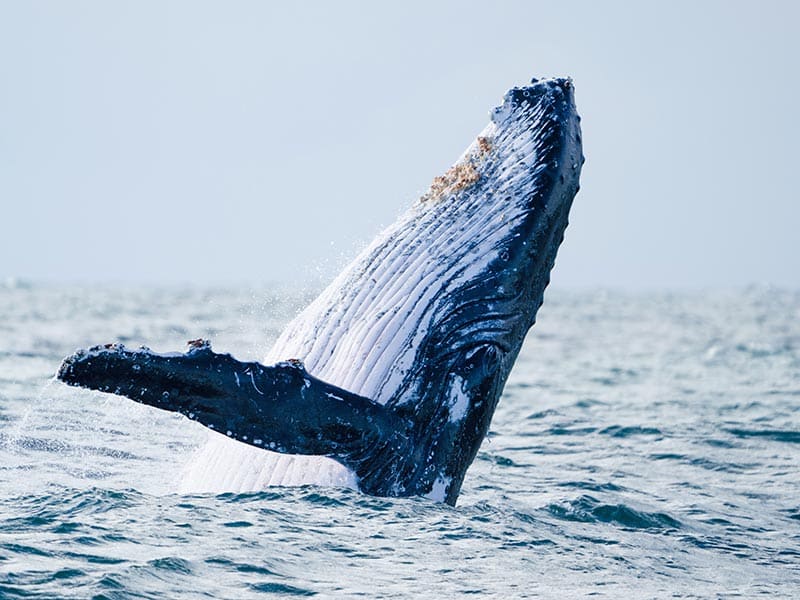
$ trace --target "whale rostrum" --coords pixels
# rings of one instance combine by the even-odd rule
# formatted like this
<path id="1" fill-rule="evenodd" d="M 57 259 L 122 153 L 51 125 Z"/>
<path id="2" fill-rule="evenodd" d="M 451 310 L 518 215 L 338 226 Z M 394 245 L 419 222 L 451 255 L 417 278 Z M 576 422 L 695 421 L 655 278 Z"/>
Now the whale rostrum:
<path id="1" fill-rule="evenodd" d="M 162 409 L 179 412 L 228 438 L 213 437 L 217 453 L 229 453 L 253 471 L 247 483 L 221 484 L 219 491 L 248 491 L 273 484 L 344 482 L 370 494 L 385 496 L 423 495 L 455 505 L 464 477 L 486 434 L 505 383 L 542 300 L 565 228 L 584 159 L 572 82 L 568 79 L 545 79 L 509 91 L 486 127 L 460 158 L 396 222 L 380 234 L 283 332 L 261 365 L 214 352 L 205 340 L 193 340 L 185 353 L 163 354 L 111 344 L 80 351 L 64 360 L 57 377 L 68 384 L 116 394 Z M 325 469 L 343 472 L 340 480 L 323 477 Z"/>

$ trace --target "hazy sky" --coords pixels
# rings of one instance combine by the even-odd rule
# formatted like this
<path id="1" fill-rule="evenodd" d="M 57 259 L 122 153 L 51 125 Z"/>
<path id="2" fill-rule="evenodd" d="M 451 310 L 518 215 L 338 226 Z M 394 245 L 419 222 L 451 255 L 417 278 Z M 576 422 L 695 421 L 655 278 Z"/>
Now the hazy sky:
<path id="1" fill-rule="evenodd" d="M 533 76 L 572 75 L 583 126 L 586 166 L 553 276 L 553 286 L 722 286 L 763 282 L 800 287 L 800 202 L 796 182 L 800 128 L 800 12 L 794 2 L 404 2 L 384 3 L 152 2 L 0 1 L 0 279 L 220 283 L 306 280 L 329 276 L 424 191 L 432 178 L 445 170 L 487 122 L 489 112 L 509 87 L 526 83 Z"/>

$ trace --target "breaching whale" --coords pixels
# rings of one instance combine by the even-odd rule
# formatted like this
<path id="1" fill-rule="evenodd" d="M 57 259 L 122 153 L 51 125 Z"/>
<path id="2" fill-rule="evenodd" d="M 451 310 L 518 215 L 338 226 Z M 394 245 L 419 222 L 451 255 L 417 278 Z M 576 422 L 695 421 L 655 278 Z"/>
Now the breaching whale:
<path id="1" fill-rule="evenodd" d="M 511 89 L 491 115 L 491 121 L 450 170 L 434 180 L 427 192 L 355 259 L 281 334 L 262 364 L 213 352 L 208 342 L 196 339 L 185 353 L 163 354 L 111 344 L 77 352 L 63 361 L 57 377 L 68 384 L 118 394 L 161 409 L 179 412 L 219 433 L 188 470 L 196 488 L 212 491 L 249 491 L 276 484 L 309 483 L 351 485 L 369 494 L 388 496 L 424 495 L 452 504 L 456 502 L 464 477 L 486 434 L 506 380 L 542 301 L 579 181 L 583 160 L 580 129 L 571 79 L 534 80 L 527 86 Z"/>

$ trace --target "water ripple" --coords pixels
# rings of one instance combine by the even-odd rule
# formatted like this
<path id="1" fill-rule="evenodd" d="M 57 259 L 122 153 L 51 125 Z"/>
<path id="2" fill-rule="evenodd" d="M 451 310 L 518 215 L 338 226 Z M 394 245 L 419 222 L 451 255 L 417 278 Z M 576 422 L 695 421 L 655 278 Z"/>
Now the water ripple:
<path id="1" fill-rule="evenodd" d="M 548 512 L 560 519 L 589 523 L 610 523 L 636 529 L 676 529 L 681 527 L 680 521 L 664 513 L 639 511 L 623 504 L 606 504 L 591 496 L 583 495 L 576 499 L 558 504 L 547 505 Z"/>

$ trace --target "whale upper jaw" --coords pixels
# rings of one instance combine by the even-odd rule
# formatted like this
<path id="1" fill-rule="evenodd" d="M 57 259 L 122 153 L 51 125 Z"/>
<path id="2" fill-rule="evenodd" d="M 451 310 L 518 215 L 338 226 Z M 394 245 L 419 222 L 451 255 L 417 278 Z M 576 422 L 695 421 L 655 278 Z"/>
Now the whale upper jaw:
<path id="1" fill-rule="evenodd" d="M 466 471 L 483 441 L 506 380 L 542 300 L 578 186 L 583 160 L 580 129 L 571 79 L 549 79 L 508 91 L 488 126 L 449 171 L 433 180 L 429 190 L 357 257 L 313 303 L 287 326 L 264 363 L 242 363 L 227 355 L 214 354 L 201 340 L 185 354 L 159 355 L 144 349 L 134 351 L 111 345 L 80 352 L 66 359 L 58 377 L 69 384 L 119 394 L 159 408 L 180 412 L 221 433 L 262 450 L 330 457 L 355 472 L 362 492 L 392 496 L 423 495 L 455 505 Z M 296 356 L 306 363 L 281 362 Z"/>

